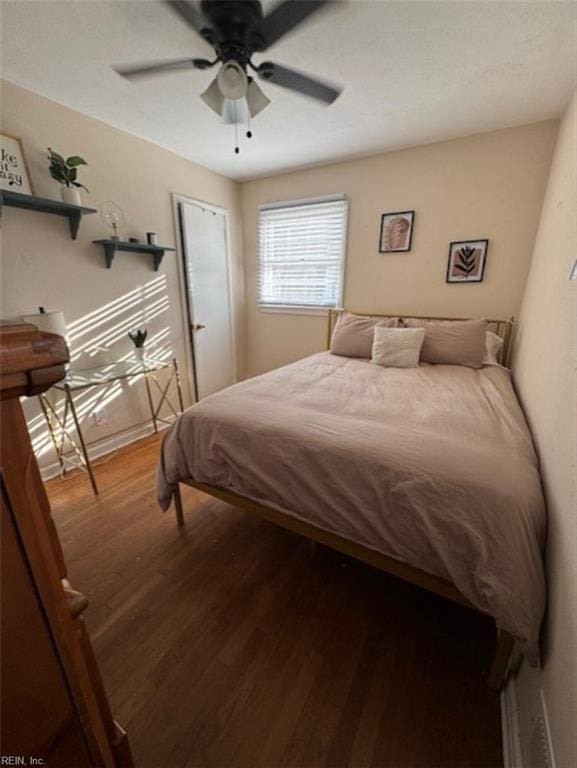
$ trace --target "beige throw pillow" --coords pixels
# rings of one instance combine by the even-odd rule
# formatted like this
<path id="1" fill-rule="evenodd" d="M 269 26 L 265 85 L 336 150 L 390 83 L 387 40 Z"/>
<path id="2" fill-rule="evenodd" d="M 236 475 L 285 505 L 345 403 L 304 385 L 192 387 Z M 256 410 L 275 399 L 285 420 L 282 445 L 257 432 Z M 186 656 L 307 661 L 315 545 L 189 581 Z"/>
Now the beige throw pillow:
<path id="1" fill-rule="evenodd" d="M 374 331 L 374 337 L 371 362 L 384 367 L 407 368 L 417 367 L 425 334 L 425 328 L 390 328 L 376 327 Z"/>
<path id="2" fill-rule="evenodd" d="M 487 327 L 487 322 L 483 319 L 479 319 L 463 321 L 445 321 L 439 322 L 410 319 L 402 319 L 403 326 L 411 328 L 424 327 L 426 332 L 421 351 L 421 361 L 435 364 L 458 365 L 476 368 L 482 367 L 485 353 L 485 346 Z"/>
<path id="3" fill-rule="evenodd" d="M 330 352 L 337 355 L 362 358 L 371 358 L 373 334 L 376 327 L 396 327 L 398 323 L 398 318 L 388 318 L 368 317 L 342 312 L 339 316 L 331 339 Z"/>

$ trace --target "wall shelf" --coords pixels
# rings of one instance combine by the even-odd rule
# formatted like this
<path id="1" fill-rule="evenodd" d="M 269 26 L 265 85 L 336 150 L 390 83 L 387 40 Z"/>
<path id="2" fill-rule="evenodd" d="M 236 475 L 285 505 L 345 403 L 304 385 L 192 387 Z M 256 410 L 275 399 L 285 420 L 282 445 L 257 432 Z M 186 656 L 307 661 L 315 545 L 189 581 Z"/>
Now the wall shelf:
<path id="1" fill-rule="evenodd" d="M 7 190 L 0 191 L 0 216 L 5 205 L 6 206 L 61 216 L 68 219 L 71 237 L 75 241 L 81 220 L 83 215 L 96 213 L 96 210 L 88 207 L 74 205 L 56 200 L 28 195 Z"/>
<path id="2" fill-rule="evenodd" d="M 176 251 L 172 247 L 142 243 L 137 243 L 126 241 L 107 239 L 99 239 L 92 242 L 96 244 L 102 245 L 104 249 L 106 263 L 106 267 L 110 268 L 114 258 L 118 252 L 136 252 L 152 255 L 154 272 L 158 270 L 164 256 L 165 252 Z"/>

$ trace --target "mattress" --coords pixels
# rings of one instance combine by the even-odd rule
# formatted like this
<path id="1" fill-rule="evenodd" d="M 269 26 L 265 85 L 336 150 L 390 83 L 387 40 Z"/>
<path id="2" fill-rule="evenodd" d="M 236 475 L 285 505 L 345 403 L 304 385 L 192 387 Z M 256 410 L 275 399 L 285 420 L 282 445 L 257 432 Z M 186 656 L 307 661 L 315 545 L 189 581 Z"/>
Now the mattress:
<path id="1" fill-rule="evenodd" d="M 317 354 L 269 373 L 239 383 L 201 401 L 179 417 L 164 439 L 158 473 L 158 501 L 167 510 L 176 482 L 186 478 L 230 490 L 452 582 L 474 607 L 494 618 L 498 627 L 514 635 L 531 663 L 537 663 L 539 630 L 545 607 L 545 583 L 542 556 L 545 534 L 545 510 L 537 461 L 530 432 L 512 386 L 509 371 L 496 365 L 478 369 L 445 365 L 424 365 L 411 369 L 382 368 L 367 361 L 327 354 Z"/>

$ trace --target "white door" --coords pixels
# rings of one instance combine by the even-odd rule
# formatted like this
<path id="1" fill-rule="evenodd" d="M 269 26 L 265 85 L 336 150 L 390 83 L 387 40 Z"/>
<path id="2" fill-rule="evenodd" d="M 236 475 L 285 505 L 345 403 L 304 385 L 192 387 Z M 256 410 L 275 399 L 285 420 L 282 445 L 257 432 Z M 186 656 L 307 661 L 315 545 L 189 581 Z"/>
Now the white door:
<path id="1" fill-rule="evenodd" d="M 228 267 L 227 217 L 224 213 L 187 202 L 179 202 L 179 212 L 183 250 L 190 335 L 194 373 L 196 398 L 201 399 L 235 382 L 235 368 Z"/>

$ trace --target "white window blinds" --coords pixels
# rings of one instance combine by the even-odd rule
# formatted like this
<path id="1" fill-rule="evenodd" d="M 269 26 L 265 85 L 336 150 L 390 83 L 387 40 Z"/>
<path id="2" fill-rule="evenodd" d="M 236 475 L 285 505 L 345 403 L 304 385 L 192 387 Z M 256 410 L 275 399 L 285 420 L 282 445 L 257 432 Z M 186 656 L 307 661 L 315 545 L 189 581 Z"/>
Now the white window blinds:
<path id="1" fill-rule="evenodd" d="M 348 202 L 343 196 L 337 198 L 263 206 L 260 210 L 259 306 L 297 307 L 336 307 L 341 305 Z"/>

